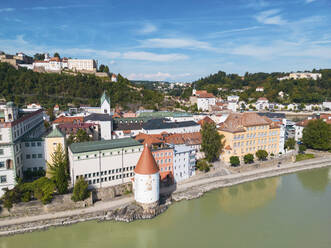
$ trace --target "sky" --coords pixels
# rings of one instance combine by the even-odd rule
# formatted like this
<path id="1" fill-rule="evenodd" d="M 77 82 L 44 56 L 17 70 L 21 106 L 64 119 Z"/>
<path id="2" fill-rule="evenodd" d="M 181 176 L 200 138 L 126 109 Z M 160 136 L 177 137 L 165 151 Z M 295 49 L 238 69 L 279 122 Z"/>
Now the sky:
<path id="1" fill-rule="evenodd" d="M 29 55 L 47 52 L 52 55 L 58 51 L 62 57 L 83 58 L 95 58 L 99 64 L 107 64 L 111 72 L 119 73 L 133 80 L 158 80 L 190 82 L 221 70 L 226 72 L 242 75 L 246 72 L 284 72 L 331 68 L 331 0 L 180 0 L 55 0 L 0 0 L 0 50 L 10 54 L 22 51 Z"/>

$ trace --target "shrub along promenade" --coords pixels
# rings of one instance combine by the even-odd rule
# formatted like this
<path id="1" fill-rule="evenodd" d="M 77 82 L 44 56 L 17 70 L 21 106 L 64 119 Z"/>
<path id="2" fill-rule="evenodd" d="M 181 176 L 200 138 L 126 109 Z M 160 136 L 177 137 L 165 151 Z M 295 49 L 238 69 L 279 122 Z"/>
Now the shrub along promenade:
<path id="1" fill-rule="evenodd" d="M 279 176 L 285 174 L 301 171 L 331 166 L 331 155 L 325 155 L 320 157 L 299 162 L 282 164 L 281 167 L 275 166 L 276 167 L 260 168 L 254 170 L 245 172 L 219 176 L 217 173 L 212 174 L 208 173 L 188 180 L 179 184 L 161 189 L 161 194 L 166 195 L 171 195 L 173 201 L 187 200 L 200 197 L 206 192 L 217 188 L 226 187 L 242 183 L 270 177 Z M 0 221 L 0 236 L 41 230 L 53 226 L 57 226 L 71 224 L 91 220 L 105 220 L 108 210 L 121 208 L 134 202 L 133 196 L 129 195 L 112 201 L 98 202 L 92 206 L 85 208 L 59 212 L 55 213 L 15 218 L 2 218 Z"/>

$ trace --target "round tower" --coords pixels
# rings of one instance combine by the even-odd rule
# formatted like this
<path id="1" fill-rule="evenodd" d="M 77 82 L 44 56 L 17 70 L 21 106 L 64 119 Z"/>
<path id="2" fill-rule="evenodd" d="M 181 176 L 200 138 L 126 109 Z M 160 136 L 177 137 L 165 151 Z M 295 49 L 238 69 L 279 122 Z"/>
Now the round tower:
<path id="1" fill-rule="evenodd" d="M 135 174 L 134 181 L 134 191 L 135 201 L 145 209 L 153 208 L 157 206 L 159 202 L 159 183 L 160 178 L 159 174 L 159 170 L 155 160 L 149 148 L 146 144 L 138 162 L 134 170 Z"/>

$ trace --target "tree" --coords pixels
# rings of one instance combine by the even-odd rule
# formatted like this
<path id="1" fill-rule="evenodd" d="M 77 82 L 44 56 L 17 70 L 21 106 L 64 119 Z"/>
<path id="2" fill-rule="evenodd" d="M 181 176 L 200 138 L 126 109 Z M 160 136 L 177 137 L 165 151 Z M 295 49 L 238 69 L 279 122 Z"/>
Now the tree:
<path id="1" fill-rule="evenodd" d="M 285 144 L 285 148 L 291 150 L 295 149 L 295 146 L 296 142 L 294 138 L 290 138 L 286 140 Z"/>
<path id="2" fill-rule="evenodd" d="M 208 172 L 210 169 L 211 165 L 209 164 L 208 163 L 206 160 L 199 160 L 197 163 L 197 167 L 199 171 L 201 171 Z"/>
<path id="3" fill-rule="evenodd" d="M 99 72 L 104 72 L 105 65 L 101 64 L 99 67 Z"/>
<path id="4" fill-rule="evenodd" d="M 231 166 L 234 166 L 235 167 L 240 165 L 240 161 L 238 156 L 231 156 L 230 158 L 230 162 Z"/>
<path id="5" fill-rule="evenodd" d="M 29 185 L 27 186 L 29 187 L 33 190 L 34 194 L 34 197 L 39 200 L 42 200 L 40 201 L 44 204 L 50 203 L 53 198 L 53 195 L 56 188 L 56 187 L 55 183 L 51 180 L 45 177 L 41 177 Z"/>
<path id="6" fill-rule="evenodd" d="M 62 194 L 67 193 L 68 187 L 68 181 L 69 177 L 67 171 L 67 160 L 61 144 L 58 144 L 54 152 L 51 156 L 52 162 L 52 164 L 51 164 L 47 162 L 47 166 L 49 167 L 49 173 L 51 176 L 51 178 L 54 182 L 59 193 Z"/>
<path id="7" fill-rule="evenodd" d="M 255 157 L 259 158 L 257 159 L 261 161 L 266 159 L 268 155 L 268 152 L 264 150 L 258 150 L 255 155 L 257 156 Z"/>
<path id="8" fill-rule="evenodd" d="M 224 142 L 222 141 L 224 137 L 224 136 L 219 134 L 217 130 L 216 125 L 213 123 L 207 123 L 202 126 L 201 132 L 202 136 L 202 144 L 201 146 L 206 158 L 208 162 L 212 162 L 218 159 L 219 159 L 220 154 L 224 146 Z"/>
<path id="9" fill-rule="evenodd" d="M 244 163 L 247 164 L 255 162 L 254 161 L 254 155 L 252 154 L 246 154 L 244 157 Z"/>
<path id="10" fill-rule="evenodd" d="M 74 186 L 72 198 L 71 199 L 76 202 L 79 201 L 85 200 L 88 196 L 89 198 L 88 184 L 83 178 L 79 178 L 76 182 Z"/>
<path id="11" fill-rule="evenodd" d="M 39 60 L 43 61 L 45 59 L 45 55 L 43 54 L 38 53 L 34 54 L 34 60 Z"/>
<path id="12" fill-rule="evenodd" d="M 302 142 L 307 146 L 305 147 L 310 148 L 318 150 L 330 150 L 331 148 L 331 124 L 327 124 L 327 123 L 320 119 L 316 120 L 313 120 L 309 121 L 308 125 L 304 128 L 303 133 Z"/>
<path id="13" fill-rule="evenodd" d="M 307 148 L 306 149 L 306 145 L 302 144 L 300 144 L 299 147 L 299 153 L 304 153 L 305 152 Z"/>
<path id="14" fill-rule="evenodd" d="M 110 71 L 108 66 L 106 65 L 104 69 L 104 72 L 109 73 Z"/>
<path id="15" fill-rule="evenodd" d="M 60 58 L 60 54 L 57 52 L 55 52 L 53 56 L 54 57 L 56 57 Z"/>
<path id="16" fill-rule="evenodd" d="M 77 143 L 86 142 L 91 140 L 89 136 L 86 131 L 82 129 L 77 129 L 79 130 L 75 133 L 77 134 L 70 134 L 69 139 L 68 137 L 67 144 L 69 145 L 73 143 Z"/>

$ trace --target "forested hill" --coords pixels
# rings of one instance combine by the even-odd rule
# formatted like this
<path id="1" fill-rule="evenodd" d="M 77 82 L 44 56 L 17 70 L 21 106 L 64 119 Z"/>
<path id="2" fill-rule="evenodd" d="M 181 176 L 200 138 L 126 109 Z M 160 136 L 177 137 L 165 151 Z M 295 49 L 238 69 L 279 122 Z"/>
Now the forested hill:
<path id="1" fill-rule="evenodd" d="M 75 76 L 66 74 L 46 73 L 40 73 L 22 68 L 17 69 L 6 63 L 0 63 L 0 97 L 4 97 L 7 101 L 12 100 L 19 106 L 35 102 L 39 103 L 46 108 L 52 107 L 56 104 L 60 104 L 63 108 L 68 104 L 73 104 L 78 107 L 81 104 L 95 106 L 99 105 L 99 99 L 105 89 L 110 97 L 112 107 L 121 106 L 125 108 L 132 107 L 137 107 L 141 105 L 151 108 L 156 108 L 163 100 L 163 95 L 143 88 L 138 88 L 132 85 L 130 81 L 118 74 L 118 82 L 113 82 L 90 75 L 79 74 Z"/>
<path id="2" fill-rule="evenodd" d="M 197 89 L 205 89 L 217 95 L 227 94 L 235 89 L 244 89 L 244 92 L 238 93 L 242 100 L 248 101 L 249 98 L 257 98 L 261 96 L 267 97 L 270 101 L 288 103 L 292 102 L 309 103 L 315 103 L 325 101 L 326 99 L 331 100 L 331 69 L 325 69 L 321 70 L 313 70 L 314 73 L 322 73 L 322 79 L 316 80 L 305 79 L 295 80 L 284 80 L 280 81 L 276 79 L 284 76 L 288 74 L 275 72 L 276 73 L 246 73 L 243 78 L 235 74 L 227 74 L 222 71 L 204 78 L 199 79 L 193 83 Z M 283 99 L 279 99 L 278 94 L 281 91 L 289 95 Z M 264 87 L 264 92 L 256 92 L 255 89 L 259 86 Z M 226 89 L 221 94 L 218 88 Z"/>

